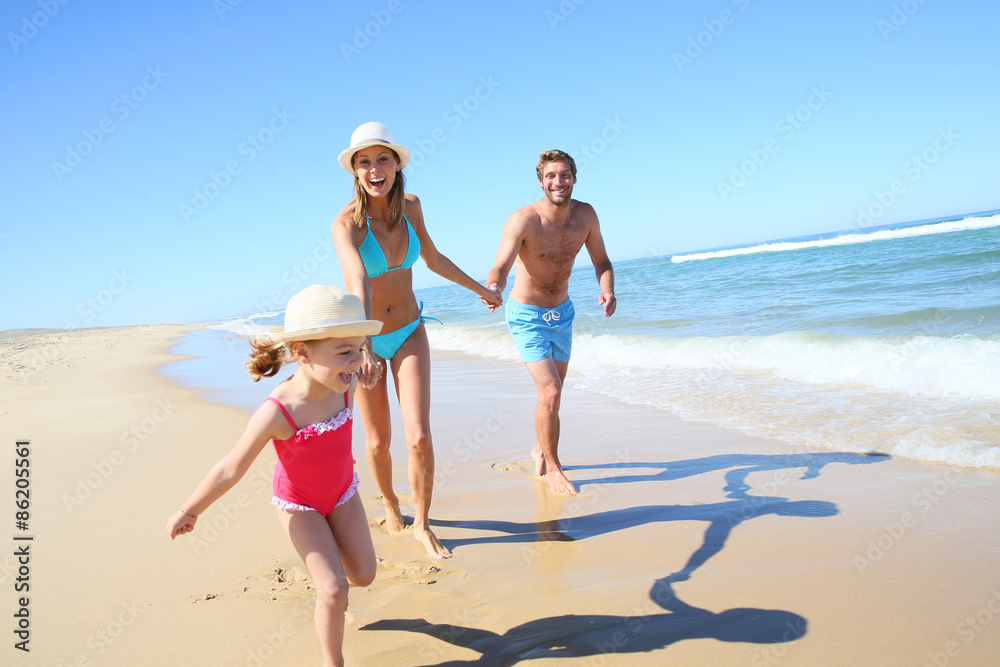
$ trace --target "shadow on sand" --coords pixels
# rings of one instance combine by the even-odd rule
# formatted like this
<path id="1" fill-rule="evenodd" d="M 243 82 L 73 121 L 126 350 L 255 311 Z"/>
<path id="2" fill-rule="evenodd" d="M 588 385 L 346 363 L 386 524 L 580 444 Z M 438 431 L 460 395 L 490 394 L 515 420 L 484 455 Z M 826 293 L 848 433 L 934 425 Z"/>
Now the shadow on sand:
<path id="1" fill-rule="evenodd" d="M 688 580 L 699 567 L 723 549 L 732 529 L 744 522 L 763 515 L 818 518 L 833 516 L 838 512 L 835 504 L 823 501 L 790 501 L 785 498 L 752 495 L 746 480 L 749 473 L 805 468 L 800 480 L 814 479 L 828 463 L 865 464 L 888 460 L 883 454 L 830 453 L 783 455 L 728 455 L 674 462 L 631 462 L 600 466 L 575 466 L 571 470 L 613 469 L 616 474 L 578 482 L 580 488 L 590 484 L 613 484 L 673 480 L 728 468 L 724 492 L 729 501 L 698 505 L 648 505 L 538 522 L 525 523 L 484 520 L 431 522 L 435 525 L 492 532 L 496 535 L 446 541 L 451 551 L 476 544 L 574 541 L 646 524 L 673 521 L 707 521 L 703 544 L 693 552 L 684 568 L 654 582 L 646 601 L 636 601 L 640 615 L 563 615 L 535 619 L 512 628 L 501 634 L 460 625 L 431 623 L 423 619 L 386 619 L 364 626 L 362 630 L 390 630 L 422 633 L 448 644 L 478 651 L 482 656 L 475 660 L 435 662 L 434 649 L 426 649 L 419 659 L 433 665 L 509 665 L 536 658 L 578 658 L 654 651 L 685 639 L 702 638 L 767 645 L 793 641 L 805 635 L 808 623 L 804 617 L 789 611 L 739 607 L 716 613 L 684 603 L 674 593 L 672 584 Z M 659 472 L 646 475 L 619 474 L 628 469 L 663 469 Z"/>

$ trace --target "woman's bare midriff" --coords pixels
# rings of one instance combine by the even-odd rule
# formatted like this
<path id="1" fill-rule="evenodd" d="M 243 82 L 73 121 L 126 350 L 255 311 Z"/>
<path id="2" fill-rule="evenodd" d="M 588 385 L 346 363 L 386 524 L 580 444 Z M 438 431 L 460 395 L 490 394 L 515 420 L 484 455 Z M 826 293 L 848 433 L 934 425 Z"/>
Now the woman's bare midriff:
<path id="1" fill-rule="evenodd" d="M 369 278 L 372 291 L 372 308 L 371 315 L 373 319 L 383 322 L 383 328 L 381 333 L 389 333 L 411 323 L 419 317 L 419 308 L 412 289 L 412 269 L 402 269 L 388 272 L 374 278 Z"/>

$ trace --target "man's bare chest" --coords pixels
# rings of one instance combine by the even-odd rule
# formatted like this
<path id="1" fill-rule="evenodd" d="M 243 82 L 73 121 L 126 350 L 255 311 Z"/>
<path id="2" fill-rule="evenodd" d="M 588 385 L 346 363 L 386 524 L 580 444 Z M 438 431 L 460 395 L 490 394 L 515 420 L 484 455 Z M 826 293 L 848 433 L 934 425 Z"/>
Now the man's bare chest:
<path id="1" fill-rule="evenodd" d="M 575 257 L 586 240 L 586 228 L 581 222 L 577 224 L 551 225 L 541 224 L 537 225 L 528 239 L 526 244 L 535 256 L 541 259 L 553 259 L 566 256 Z"/>

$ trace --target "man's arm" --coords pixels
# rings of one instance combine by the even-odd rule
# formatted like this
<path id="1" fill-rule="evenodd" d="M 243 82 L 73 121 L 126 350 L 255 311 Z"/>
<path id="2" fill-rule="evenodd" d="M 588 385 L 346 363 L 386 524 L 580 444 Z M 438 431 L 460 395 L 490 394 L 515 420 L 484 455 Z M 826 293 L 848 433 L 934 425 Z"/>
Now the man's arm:
<path id="1" fill-rule="evenodd" d="M 495 265 L 488 274 L 486 281 L 486 287 L 501 292 L 505 289 L 508 276 L 512 266 L 523 243 L 525 226 L 522 211 L 517 211 L 508 218 L 504 225 L 500 244 L 495 261 Z"/>
<path id="2" fill-rule="evenodd" d="M 617 303 L 614 291 L 614 274 L 612 265 L 608 257 L 596 213 L 591 206 L 588 213 L 589 231 L 585 244 L 595 269 L 595 274 L 601 288 L 601 294 L 598 302 L 603 305 L 605 316 L 609 317 L 615 313 Z"/>

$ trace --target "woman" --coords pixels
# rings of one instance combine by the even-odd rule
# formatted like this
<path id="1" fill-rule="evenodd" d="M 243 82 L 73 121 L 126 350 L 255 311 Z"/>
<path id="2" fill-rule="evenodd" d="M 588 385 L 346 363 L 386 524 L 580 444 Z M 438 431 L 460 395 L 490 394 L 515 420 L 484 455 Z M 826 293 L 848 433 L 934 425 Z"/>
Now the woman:
<path id="1" fill-rule="evenodd" d="M 390 423 L 386 366 L 391 367 L 402 415 L 409 456 L 408 475 L 414 502 L 413 533 L 433 558 L 447 558 L 451 555 L 430 529 L 428 517 L 434 482 L 434 457 L 429 423 L 430 401 L 430 352 L 420 307 L 413 293 L 411 268 L 419 255 L 432 271 L 475 292 L 486 306 L 495 308 L 503 302 L 500 293 L 487 289 L 468 276 L 437 250 L 427 233 L 418 197 L 405 193 L 403 170 L 409 159 L 409 150 L 396 144 L 390 129 L 380 123 L 370 122 L 359 126 L 352 135 L 350 147 L 340 154 L 339 163 L 354 176 L 354 198 L 337 216 L 331 227 L 347 290 L 361 297 L 367 317 L 383 322 L 382 335 L 374 336 L 362 349 L 361 385 L 355 398 L 366 430 L 366 455 L 383 498 L 386 514 L 386 528 L 391 532 L 401 532 L 405 526 L 393 488 L 390 443 Z"/>

